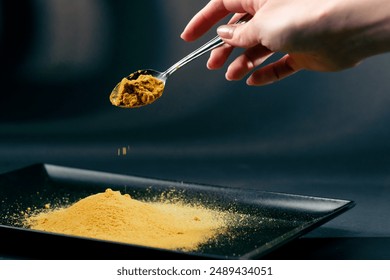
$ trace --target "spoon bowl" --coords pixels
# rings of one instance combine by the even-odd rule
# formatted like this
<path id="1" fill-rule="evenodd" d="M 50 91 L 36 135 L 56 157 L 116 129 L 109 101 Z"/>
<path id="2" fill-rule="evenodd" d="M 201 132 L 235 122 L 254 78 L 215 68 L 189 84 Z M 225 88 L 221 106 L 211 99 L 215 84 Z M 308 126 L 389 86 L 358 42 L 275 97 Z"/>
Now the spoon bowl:
<path id="1" fill-rule="evenodd" d="M 120 88 L 121 84 L 126 80 L 130 81 L 134 81 L 140 78 L 141 75 L 155 78 L 163 83 L 164 87 L 167 79 L 166 75 L 164 75 L 164 73 L 151 69 L 146 69 L 144 70 L 139 70 L 130 74 L 115 86 L 110 95 L 110 100 L 112 104 L 118 107 L 125 108 L 137 108 L 152 103 L 162 95 L 162 90 L 156 97 L 153 101 L 149 98 L 149 103 L 145 102 L 138 102 L 135 104 L 127 104 L 120 101 L 123 97 Z"/>
<path id="2" fill-rule="evenodd" d="M 167 77 L 165 73 L 164 72 L 160 72 L 152 69 L 146 69 L 142 70 L 139 70 L 133 73 L 132 73 L 126 77 L 129 80 L 134 80 L 138 79 L 140 75 L 150 75 L 164 82 L 165 85 L 167 78 Z"/>

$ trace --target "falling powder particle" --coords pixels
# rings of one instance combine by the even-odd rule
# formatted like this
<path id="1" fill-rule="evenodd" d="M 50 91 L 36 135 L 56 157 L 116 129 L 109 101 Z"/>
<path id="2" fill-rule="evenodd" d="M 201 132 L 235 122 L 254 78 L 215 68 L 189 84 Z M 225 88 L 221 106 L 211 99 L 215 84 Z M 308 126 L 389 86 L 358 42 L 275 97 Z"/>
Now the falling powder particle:
<path id="1" fill-rule="evenodd" d="M 126 156 L 128 153 L 130 149 L 130 146 L 126 146 L 128 147 L 121 147 L 117 149 L 117 155 L 120 156 Z"/>

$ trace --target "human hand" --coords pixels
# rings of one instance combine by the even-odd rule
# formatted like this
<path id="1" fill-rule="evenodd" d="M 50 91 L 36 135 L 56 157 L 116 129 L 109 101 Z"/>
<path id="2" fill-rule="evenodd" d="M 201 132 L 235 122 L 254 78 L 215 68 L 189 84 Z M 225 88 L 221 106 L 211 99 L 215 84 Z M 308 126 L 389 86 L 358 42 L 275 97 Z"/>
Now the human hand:
<path id="1" fill-rule="evenodd" d="M 247 81 L 247 85 L 263 85 L 277 81 L 293 74 L 303 69 L 318 71 L 338 71 L 355 66 L 366 57 L 389 50 L 390 32 L 389 21 L 390 1 L 386 0 L 275 0 L 211 0 L 203 9 L 196 14 L 186 27 L 181 36 L 186 41 L 196 40 L 220 20 L 229 14 L 237 13 L 228 24 L 221 26 L 217 29 L 218 35 L 227 43 L 211 52 L 207 65 L 209 69 L 220 69 L 228 59 L 234 47 L 244 48 L 246 50 L 231 62 L 226 72 L 226 79 L 231 80 L 239 80 L 251 73 Z M 254 17 L 245 24 L 233 24 L 242 13 L 249 13 Z M 285 53 L 283 57 L 276 61 L 263 66 L 264 62 L 275 53 Z M 386 36 L 380 35 L 378 31 L 383 31 Z"/>

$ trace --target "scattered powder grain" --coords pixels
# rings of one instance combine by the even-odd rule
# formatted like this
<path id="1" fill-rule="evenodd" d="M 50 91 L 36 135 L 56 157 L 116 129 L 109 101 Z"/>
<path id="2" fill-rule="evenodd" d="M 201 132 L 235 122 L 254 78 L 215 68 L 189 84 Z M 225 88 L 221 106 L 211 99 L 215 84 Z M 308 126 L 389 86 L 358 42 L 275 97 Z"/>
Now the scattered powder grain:
<path id="1" fill-rule="evenodd" d="M 111 93 L 110 98 L 111 103 L 116 106 L 121 107 L 130 108 L 134 108 L 150 104 L 152 103 L 162 95 L 165 85 L 163 81 L 152 76 L 147 74 L 141 74 L 135 79 L 131 79 L 132 75 L 129 76 L 130 79 L 124 78 L 122 80 L 117 86 L 115 90 Z"/>
<path id="2" fill-rule="evenodd" d="M 201 245 L 227 230 L 227 218 L 226 213 L 197 206 L 190 206 L 182 203 L 156 202 L 143 202 L 132 198 L 127 194 L 122 195 L 119 191 L 108 189 L 104 192 L 86 197 L 66 208 L 52 209 L 31 216 L 26 219 L 26 226 L 33 229 L 66 234 L 121 242 L 168 249 L 177 249 L 185 251 L 194 251 Z"/>
<path id="3" fill-rule="evenodd" d="M 128 147 L 123 147 L 117 148 L 117 155 L 120 156 L 125 156 L 129 153 L 130 149 L 130 146 L 126 146 Z"/>

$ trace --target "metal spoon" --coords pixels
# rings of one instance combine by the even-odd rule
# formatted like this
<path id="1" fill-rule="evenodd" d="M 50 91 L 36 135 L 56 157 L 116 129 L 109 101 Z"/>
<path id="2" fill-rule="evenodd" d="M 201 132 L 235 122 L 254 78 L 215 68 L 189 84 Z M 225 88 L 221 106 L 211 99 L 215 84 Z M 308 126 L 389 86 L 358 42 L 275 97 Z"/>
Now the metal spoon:
<path id="1" fill-rule="evenodd" d="M 138 79 L 140 75 L 150 75 L 155 78 L 161 81 L 165 87 L 167 79 L 176 71 L 186 64 L 208 52 L 224 44 L 224 42 L 218 35 L 203 45 L 180 60 L 165 71 L 161 72 L 151 69 L 139 70 L 133 73 L 125 78 L 130 81 Z M 130 105 L 122 104 L 118 102 L 121 94 L 118 90 L 120 83 L 118 83 L 112 91 L 110 95 L 110 100 L 112 104 L 118 107 L 127 108 L 135 108 L 150 104 L 159 98 L 162 94 L 163 88 L 160 93 L 155 95 L 150 99 L 146 101 L 139 100 L 136 105 Z M 248 21 L 252 16 L 250 14 L 246 14 L 234 23 L 237 24 L 244 23 Z"/>

